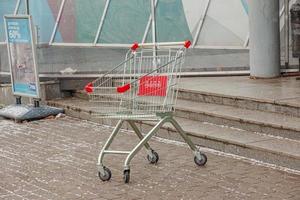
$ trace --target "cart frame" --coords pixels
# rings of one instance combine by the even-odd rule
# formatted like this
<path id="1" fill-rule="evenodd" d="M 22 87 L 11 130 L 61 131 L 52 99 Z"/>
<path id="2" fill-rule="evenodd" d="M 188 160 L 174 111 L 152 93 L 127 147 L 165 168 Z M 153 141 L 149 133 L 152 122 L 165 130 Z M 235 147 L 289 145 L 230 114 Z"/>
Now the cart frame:
<path id="1" fill-rule="evenodd" d="M 147 158 L 150 164 L 156 164 L 159 159 L 158 153 L 154 151 L 151 147 L 148 142 L 158 131 L 164 124 L 168 122 L 172 124 L 179 134 L 188 145 L 192 151 L 194 155 L 194 162 L 199 166 L 204 166 L 207 161 L 206 155 L 201 152 L 190 139 L 187 134 L 178 123 L 173 116 L 174 109 L 170 110 L 167 109 L 156 113 L 152 116 L 144 115 L 137 115 L 135 114 L 126 116 L 120 116 L 116 113 L 114 113 L 110 116 L 101 116 L 115 119 L 119 119 L 114 129 L 99 153 L 97 165 L 99 178 L 103 181 L 109 181 L 111 177 L 111 171 L 103 163 L 105 155 L 115 154 L 120 155 L 125 155 L 127 156 L 124 163 L 124 182 L 128 183 L 130 179 L 130 162 L 139 151 L 144 147 L 146 148 L 147 152 Z M 121 130 L 122 126 L 126 121 L 140 140 L 138 144 L 130 151 L 123 151 L 109 150 L 110 146 L 115 138 Z M 156 123 L 154 127 L 147 133 L 144 136 L 136 124 L 142 121 L 151 121 Z M 134 44 L 131 49 L 133 51 L 141 47 L 143 48 L 152 47 L 157 44 L 143 44 L 145 45 Z M 95 83 L 91 83 L 86 86 L 86 91 L 93 94 L 94 88 L 99 87 Z M 190 40 L 185 42 L 175 43 L 175 45 L 183 45 L 187 49 L 191 44 Z M 165 66 L 163 65 L 155 69 L 155 73 Z M 136 83 L 140 78 L 133 80 L 130 84 Z M 177 90 L 175 96 L 173 94 L 172 98 L 175 98 L 175 105 L 177 97 Z M 142 76 L 144 77 L 154 72 L 152 71 Z M 124 62 L 114 68 L 113 70 L 119 67 L 124 64 Z M 104 77 L 111 72 L 107 72 L 103 77 Z M 126 59 L 128 59 L 128 55 L 127 53 Z M 126 90 L 127 91 L 127 86 L 125 84 Z M 168 47 L 170 44 L 168 42 Z"/>

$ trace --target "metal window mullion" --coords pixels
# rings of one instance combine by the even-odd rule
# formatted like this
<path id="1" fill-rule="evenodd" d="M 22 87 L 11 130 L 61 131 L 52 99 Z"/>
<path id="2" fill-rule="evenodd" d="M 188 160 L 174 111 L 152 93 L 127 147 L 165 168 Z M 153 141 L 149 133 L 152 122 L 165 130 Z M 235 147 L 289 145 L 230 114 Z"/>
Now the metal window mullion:
<path id="1" fill-rule="evenodd" d="M 285 3 L 281 9 L 280 9 L 279 13 L 280 21 L 285 13 Z M 284 22 L 280 24 L 280 31 L 284 28 L 285 24 L 285 20 L 282 21 Z"/>
<path id="2" fill-rule="evenodd" d="M 26 15 L 29 15 L 30 13 L 29 4 L 29 0 L 25 0 L 25 5 Z"/>
<path id="3" fill-rule="evenodd" d="M 289 52 L 290 54 L 289 49 L 290 45 L 289 44 L 289 36 L 290 32 L 289 27 L 289 17 L 290 19 L 289 12 L 289 0 L 285 0 L 284 3 L 284 12 L 285 10 L 284 14 L 285 34 L 285 67 L 288 68 L 289 66 Z"/>
<path id="4" fill-rule="evenodd" d="M 249 33 L 248 33 L 245 41 L 243 46 L 246 47 L 249 45 L 249 40 L 250 36 Z"/>
<path id="5" fill-rule="evenodd" d="M 193 48 L 202 49 L 211 49 L 226 50 L 245 50 L 249 49 L 248 47 L 240 46 L 218 46 L 202 45 L 197 45 Z"/>
<path id="6" fill-rule="evenodd" d="M 153 48 L 153 54 L 155 63 L 154 63 L 156 66 L 156 44 L 157 40 L 156 35 L 156 15 L 155 17 L 156 13 L 155 0 L 151 0 L 151 9 L 152 21 L 151 19 L 152 23 L 152 40 L 154 45 Z"/>
<path id="7" fill-rule="evenodd" d="M 101 33 L 105 18 L 109 7 L 110 3 L 111 0 L 107 0 L 106 3 L 103 13 L 103 14 L 100 21 L 98 28 L 97 33 L 95 37 L 94 43 L 92 44 L 96 45 L 98 40 L 100 36 L 100 32 Z"/>
<path id="8" fill-rule="evenodd" d="M 143 36 L 142 43 L 146 43 L 145 42 L 147 38 L 147 37 L 150 27 L 152 21 L 152 17 L 151 12 L 150 14 L 146 28 Z M 159 0 L 156 0 L 155 3 L 155 9 L 157 7 L 158 1 Z"/>
<path id="9" fill-rule="evenodd" d="M 212 0 L 208 0 L 206 6 L 205 4 L 205 8 L 204 15 L 200 17 L 199 25 L 197 29 L 197 31 L 192 45 L 194 48 L 197 43 L 200 35 L 200 33 L 204 24 L 204 22 L 206 18 L 207 14 L 211 1 Z"/>
<path id="10" fill-rule="evenodd" d="M 279 16 L 282 17 L 285 12 L 285 5 L 282 5 L 284 6 L 280 9 Z"/>
<path id="11" fill-rule="evenodd" d="M 57 31 L 58 27 L 62 14 L 65 3 L 66 0 L 63 0 L 60 6 L 59 12 L 57 17 L 53 31 L 50 39 L 49 44 L 50 45 L 53 43 L 54 39 L 55 36 Z"/>
<path id="12" fill-rule="evenodd" d="M 18 13 L 18 11 L 20 6 L 21 0 L 18 0 L 16 4 L 15 10 L 14 11 L 14 15 L 17 15 Z"/>

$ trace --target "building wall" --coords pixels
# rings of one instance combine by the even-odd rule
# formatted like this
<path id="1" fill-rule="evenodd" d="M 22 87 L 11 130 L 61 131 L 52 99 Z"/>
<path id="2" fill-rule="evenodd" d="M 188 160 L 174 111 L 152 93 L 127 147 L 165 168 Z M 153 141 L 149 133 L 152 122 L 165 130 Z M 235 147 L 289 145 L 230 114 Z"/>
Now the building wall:
<path id="1" fill-rule="evenodd" d="M 195 49 L 189 50 L 184 71 L 230 70 L 249 69 L 249 58 L 247 46 L 249 28 L 248 19 L 248 0 L 159 0 L 156 13 L 157 17 L 157 31 L 158 41 L 164 42 L 169 41 L 180 41 L 188 39 L 195 41 Z M 68 67 L 83 72 L 92 72 L 105 71 L 124 59 L 126 49 L 63 47 L 51 46 L 38 49 L 39 68 L 41 73 L 56 73 Z M 103 44 L 109 43 L 128 44 L 142 41 L 150 14 L 150 0 L 111 0 L 103 25 L 102 29 L 97 42 Z M 54 38 L 54 43 L 72 43 L 78 46 L 85 43 L 93 43 L 107 0 L 66 0 L 58 28 Z M 38 43 L 49 43 L 62 0 L 30 0 L 30 12 L 33 16 L 34 23 L 38 29 Z M 17 0 L 0 0 L 0 43 L 5 41 L 3 14 L 13 14 L 16 6 Z M 6 49 L 5 45 L 0 45 L 0 72 L 9 71 Z M 19 15 L 25 13 L 25 1 L 22 0 L 18 11 Z M 147 34 L 146 41 L 151 41 L 151 28 Z M 285 27 L 282 16 L 281 21 L 281 28 Z M 296 0 L 290 0 L 292 4 Z M 285 35 L 281 35 L 283 41 Z"/>
<path id="2" fill-rule="evenodd" d="M 93 48 L 61 47 L 51 46 L 49 47 L 38 48 L 38 64 L 40 73 L 58 73 L 67 68 L 75 69 L 79 72 L 84 73 L 97 73 L 108 70 L 125 59 L 125 54 L 128 49 L 104 48 Z M 188 51 L 186 60 L 183 71 L 201 71 L 242 70 L 249 69 L 249 57 L 248 50 L 218 50 L 190 49 Z M 7 51 L 5 45 L 0 45 L 0 72 L 9 72 L 9 67 L 7 59 Z"/>

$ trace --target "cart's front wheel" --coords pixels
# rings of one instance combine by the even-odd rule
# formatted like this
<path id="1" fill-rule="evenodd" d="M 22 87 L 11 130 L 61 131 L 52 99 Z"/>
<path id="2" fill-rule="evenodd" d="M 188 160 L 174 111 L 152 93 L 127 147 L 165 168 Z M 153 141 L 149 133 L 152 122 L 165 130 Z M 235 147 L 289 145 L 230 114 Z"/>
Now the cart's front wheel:
<path id="1" fill-rule="evenodd" d="M 206 164 L 207 160 L 207 156 L 206 155 L 201 153 L 201 155 L 200 153 L 201 159 L 199 159 L 196 155 L 194 158 L 194 162 L 199 166 L 204 166 Z"/>
<path id="2" fill-rule="evenodd" d="M 98 173 L 99 178 L 103 181 L 109 181 L 111 178 L 112 173 L 111 172 L 109 168 L 105 167 L 103 167 L 104 173 L 105 174 L 103 174 L 99 172 Z"/>
<path id="3" fill-rule="evenodd" d="M 124 177 L 124 182 L 127 183 L 129 183 L 130 177 L 130 170 L 124 170 L 124 175 L 123 179 Z"/>
<path id="4" fill-rule="evenodd" d="M 158 153 L 152 150 L 152 155 L 149 155 L 148 153 L 147 158 L 150 164 L 156 164 L 158 162 L 159 158 L 159 157 Z"/>

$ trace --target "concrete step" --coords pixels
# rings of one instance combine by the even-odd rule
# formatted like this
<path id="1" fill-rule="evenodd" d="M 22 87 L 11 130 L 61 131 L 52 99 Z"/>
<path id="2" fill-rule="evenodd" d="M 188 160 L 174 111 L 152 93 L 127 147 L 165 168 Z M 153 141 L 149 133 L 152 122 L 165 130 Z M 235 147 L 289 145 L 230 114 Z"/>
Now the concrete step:
<path id="1" fill-rule="evenodd" d="M 203 122 L 208 122 L 220 125 L 224 125 L 254 132 L 258 132 L 286 138 L 294 139 L 300 141 L 300 118 L 277 113 L 263 112 L 263 111 L 243 109 L 237 107 L 197 102 L 182 100 L 178 100 L 176 107 L 176 116 L 198 121 Z"/>
<path id="2" fill-rule="evenodd" d="M 253 98 L 242 96 L 233 96 L 225 94 L 207 92 L 199 90 L 191 90 L 184 88 L 178 88 L 178 98 L 184 100 L 199 102 L 230 106 L 251 110 L 255 110 L 267 112 L 276 113 L 297 117 L 300 117 L 300 99 L 287 100 L 277 101 L 269 99 L 265 99 Z M 88 95 L 82 90 L 79 90 L 72 94 L 76 97 L 83 99 L 88 99 Z"/>
<path id="3" fill-rule="evenodd" d="M 194 120 L 204 122 L 210 122 L 215 124 L 224 125 L 254 132 L 258 132 L 286 138 L 294 139 L 300 141 L 300 118 L 282 114 L 279 113 L 265 112 L 253 109 L 253 110 L 236 107 L 217 104 L 199 102 L 179 99 L 177 102 L 176 109 L 177 109 L 176 116 Z M 88 100 L 88 95 L 83 91 L 76 91 L 73 96 L 84 100 Z"/>
<path id="4" fill-rule="evenodd" d="M 220 126 L 208 123 L 200 123 L 196 121 L 177 117 L 176 119 L 182 127 L 189 135 L 194 143 L 198 145 L 210 148 L 224 152 L 246 157 L 273 164 L 298 170 L 300 170 L 300 142 L 298 141 L 268 136 L 257 133 L 255 134 L 251 132 L 242 130 L 233 129 L 229 127 Z M 172 140 L 183 141 L 179 135 L 174 133 L 177 131 L 170 124 L 166 124 L 162 130 L 161 129 L 157 136 Z M 141 124 L 141 128 L 144 133 L 150 130 L 155 125 L 148 122 Z"/>
<path id="5" fill-rule="evenodd" d="M 210 122 L 215 124 L 231 126 L 237 128 L 254 132 L 258 132 L 292 139 L 300 140 L 300 118 L 278 113 L 266 112 L 260 111 L 255 109 L 251 110 L 238 107 L 229 106 L 217 104 L 199 102 L 186 100 L 178 99 L 176 107 L 177 111 L 176 116 L 194 120 L 204 122 Z M 87 100 L 88 98 L 87 94 L 83 91 L 78 91 L 74 93 L 75 97 L 82 99 Z"/>
<path id="6" fill-rule="evenodd" d="M 72 96 L 80 99 L 87 100 L 89 99 L 89 97 L 87 93 L 83 90 L 76 90 L 73 94 L 72 92 Z"/>
<path id="7" fill-rule="evenodd" d="M 265 162 L 293 169 L 300 170 L 300 142 L 296 140 L 275 137 L 267 135 L 214 124 L 205 122 L 201 122 L 179 117 L 176 118 L 180 124 L 196 144 L 221 151 L 251 158 Z M 47 103 L 52 106 L 56 106 L 65 109 L 66 114 L 75 117 L 100 123 L 111 125 L 115 124 L 117 120 L 95 118 L 92 108 L 95 105 L 90 105 L 86 100 L 75 98 L 62 100 L 50 101 Z M 175 129 L 167 124 L 159 131 L 158 136 L 173 140 L 182 140 L 175 132 Z M 143 132 L 147 132 L 152 128 L 154 124 L 149 122 L 140 122 L 140 127 Z"/>
<path id="8" fill-rule="evenodd" d="M 211 103 L 215 104 L 224 105 L 253 110 L 265 111 L 275 113 L 283 114 L 298 117 L 300 117 L 300 98 L 281 100 L 274 100 L 265 98 L 258 98 L 242 96 L 238 96 L 226 94 L 209 92 L 205 91 L 201 91 L 201 89 L 197 90 L 183 88 L 179 88 L 178 97 L 180 99 L 206 103 Z"/>

